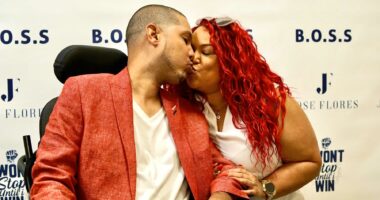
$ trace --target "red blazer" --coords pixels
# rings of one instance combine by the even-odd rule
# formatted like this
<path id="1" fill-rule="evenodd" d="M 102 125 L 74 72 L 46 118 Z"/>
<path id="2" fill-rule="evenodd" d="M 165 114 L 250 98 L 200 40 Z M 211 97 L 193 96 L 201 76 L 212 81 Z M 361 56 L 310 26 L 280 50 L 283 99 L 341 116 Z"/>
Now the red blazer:
<path id="1" fill-rule="evenodd" d="M 68 79 L 50 117 L 45 133 L 38 148 L 36 161 L 32 170 L 33 184 L 30 194 L 31 199 L 121 199 L 125 200 L 135 199 L 136 187 L 136 157 L 134 139 L 133 116 L 131 86 L 128 71 L 125 69 L 116 75 L 105 74 L 85 75 Z M 235 181 L 221 174 L 214 179 L 212 161 L 225 164 L 232 164 L 223 158 L 209 139 L 207 124 L 202 113 L 198 111 L 186 101 L 163 90 L 160 92 L 164 109 L 168 118 L 170 128 L 183 169 L 194 199 L 199 200 L 209 199 L 210 192 L 225 191 L 242 197 L 246 197 L 240 190 L 240 185 Z"/>

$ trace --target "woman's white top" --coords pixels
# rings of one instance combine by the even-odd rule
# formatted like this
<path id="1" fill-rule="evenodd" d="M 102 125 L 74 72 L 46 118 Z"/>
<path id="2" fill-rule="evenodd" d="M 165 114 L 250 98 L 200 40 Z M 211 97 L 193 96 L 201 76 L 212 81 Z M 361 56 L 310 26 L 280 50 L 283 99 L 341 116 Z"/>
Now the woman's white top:
<path id="1" fill-rule="evenodd" d="M 217 147 L 221 152 L 225 158 L 230 160 L 236 164 L 241 165 L 246 169 L 255 175 L 261 180 L 263 178 L 267 176 L 278 168 L 282 165 L 281 159 L 277 153 L 273 153 L 270 161 L 264 171 L 262 169 L 263 167 L 261 163 L 257 163 L 256 157 L 252 154 L 252 147 L 247 138 L 245 129 L 239 129 L 234 126 L 232 119 L 232 115 L 228 106 L 226 112 L 223 127 L 223 129 L 220 133 L 217 128 L 217 121 L 216 116 L 209 104 L 207 102 L 204 104 L 205 108 L 203 112 L 208 122 L 209 126 L 209 130 L 210 136 Z M 303 200 L 304 198 L 302 194 L 298 191 L 292 193 L 277 199 L 284 200 Z M 258 197 L 253 199 L 259 199 Z"/>

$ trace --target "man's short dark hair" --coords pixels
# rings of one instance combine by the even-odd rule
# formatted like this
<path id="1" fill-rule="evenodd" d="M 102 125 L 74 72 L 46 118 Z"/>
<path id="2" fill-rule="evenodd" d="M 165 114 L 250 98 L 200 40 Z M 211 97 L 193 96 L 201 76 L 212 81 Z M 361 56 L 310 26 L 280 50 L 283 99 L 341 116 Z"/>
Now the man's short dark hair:
<path id="1" fill-rule="evenodd" d="M 154 23 L 158 25 L 169 24 L 179 24 L 180 22 L 177 16 L 181 16 L 186 17 L 182 13 L 177 10 L 173 8 L 162 5 L 158 5 L 152 4 L 154 5 L 147 5 L 141 8 L 134 13 L 128 24 L 126 31 L 126 37 L 127 45 L 129 45 L 131 40 L 133 40 L 134 36 L 144 30 L 146 25 L 150 23 Z"/>

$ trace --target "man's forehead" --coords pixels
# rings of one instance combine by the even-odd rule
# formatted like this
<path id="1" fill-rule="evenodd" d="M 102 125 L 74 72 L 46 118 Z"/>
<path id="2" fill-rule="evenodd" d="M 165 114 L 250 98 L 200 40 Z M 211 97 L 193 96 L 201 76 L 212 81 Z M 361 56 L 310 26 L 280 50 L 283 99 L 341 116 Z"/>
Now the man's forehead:
<path id="1" fill-rule="evenodd" d="M 183 34 L 190 35 L 191 37 L 192 33 L 189 23 L 185 17 L 183 16 L 178 15 L 177 18 L 178 19 L 177 23 L 171 24 L 167 24 L 167 28 L 171 29 L 171 30 L 181 34 L 182 36 Z"/>
<path id="2" fill-rule="evenodd" d="M 181 35 L 187 35 L 191 36 L 192 34 L 192 32 L 190 27 L 187 23 L 187 25 L 183 24 L 177 24 L 179 25 L 174 25 L 173 28 L 177 30 Z"/>
<path id="3" fill-rule="evenodd" d="M 190 30 L 190 26 L 188 21 L 186 17 L 182 16 L 178 16 L 179 24 L 183 26 L 188 27 Z"/>

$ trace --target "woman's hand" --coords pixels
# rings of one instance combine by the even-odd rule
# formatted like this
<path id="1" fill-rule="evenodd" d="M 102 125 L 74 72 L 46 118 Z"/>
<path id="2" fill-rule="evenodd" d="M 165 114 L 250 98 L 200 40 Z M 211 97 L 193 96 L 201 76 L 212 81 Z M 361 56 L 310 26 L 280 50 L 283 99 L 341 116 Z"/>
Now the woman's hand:
<path id="1" fill-rule="evenodd" d="M 228 176 L 240 182 L 241 186 L 242 184 L 244 189 L 243 192 L 245 193 L 249 196 L 254 196 L 266 199 L 266 196 L 263 190 L 261 181 L 252 173 L 243 168 L 234 168 L 229 170 L 228 171 Z"/>

